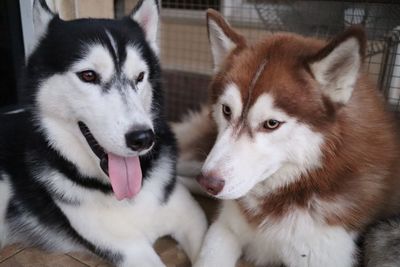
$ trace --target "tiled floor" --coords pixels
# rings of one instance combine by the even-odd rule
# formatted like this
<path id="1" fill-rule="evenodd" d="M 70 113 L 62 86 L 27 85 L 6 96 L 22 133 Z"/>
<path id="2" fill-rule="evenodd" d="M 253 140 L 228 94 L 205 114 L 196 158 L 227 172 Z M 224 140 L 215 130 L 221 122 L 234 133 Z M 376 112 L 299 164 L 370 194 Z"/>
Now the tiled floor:
<path id="1" fill-rule="evenodd" d="M 111 265 L 95 256 L 87 253 L 70 253 L 66 254 L 46 252 L 35 248 L 22 248 L 16 245 L 9 246 L 0 251 L 0 267 L 111 267 Z M 189 267 L 190 265 L 188 260 L 183 251 L 177 247 L 175 242 L 168 238 L 163 238 L 154 245 L 157 252 L 168 267 Z"/>
<path id="2" fill-rule="evenodd" d="M 34 248 L 23 248 L 16 245 L 12 245 L 0 250 L 0 267 L 112 267 L 110 264 L 93 255 L 85 253 L 72 253 L 64 254 L 47 252 Z M 169 238 L 163 238 L 156 242 L 154 247 L 164 263 L 169 267 L 190 267 L 190 264 L 184 252 L 177 246 L 176 242 Z M 206 212 L 209 219 L 215 215 L 216 202 L 207 198 L 198 197 L 199 202 Z M 241 262 L 237 267 L 250 267 L 252 266 Z"/>
<path id="3" fill-rule="evenodd" d="M 93 266 L 108 266 L 107 264 L 103 263 L 95 257 L 86 255 L 61 254 L 57 253 L 50 253 L 39 250 L 34 248 L 30 248 L 22 249 L 17 246 L 11 246 L 4 249 L 0 254 L 0 267 L 15 267 L 36 266 L 41 267 L 60 266 L 82 267 Z"/>

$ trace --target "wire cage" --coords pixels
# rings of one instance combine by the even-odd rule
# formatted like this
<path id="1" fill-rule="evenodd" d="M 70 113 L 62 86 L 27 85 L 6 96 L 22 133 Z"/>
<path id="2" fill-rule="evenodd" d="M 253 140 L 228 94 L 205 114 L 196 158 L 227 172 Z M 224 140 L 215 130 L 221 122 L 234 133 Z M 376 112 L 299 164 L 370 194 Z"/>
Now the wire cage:
<path id="1" fill-rule="evenodd" d="M 248 0 L 162 0 L 161 8 L 162 24 L 160 41 L 161 47 L 161 59 L 164 71 L 165 87 L 167 91 L 167 108 L 170 120 L 178 120 L 189 109 L 196 109 L 207 99 L 207 89 L 212 71 L 212 61 L 206 31 L 205 10 L 210 7 L 220 11 L 234 27 L 250 41 L 255 41 L 273 32 L 282 31 L 296 32 L 303 35 L 327 38 L 342 31 L 347 27 L 354 24 L 361 24 L 365 27 L 368 37 L 367 55 L 365 59 L 366 65 L 366 71 L 383 93 L 393 111 L 400 115 L 400 1 L 342 1 Z"/>

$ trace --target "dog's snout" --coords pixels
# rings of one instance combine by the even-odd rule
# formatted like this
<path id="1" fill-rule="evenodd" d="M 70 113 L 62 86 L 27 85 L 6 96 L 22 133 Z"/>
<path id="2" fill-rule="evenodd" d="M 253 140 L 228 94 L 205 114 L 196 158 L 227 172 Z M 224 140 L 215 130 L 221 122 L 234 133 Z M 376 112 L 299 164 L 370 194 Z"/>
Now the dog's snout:
<path id="1" fill-rule="evenodd" d="M 201 186 L 209 193 L 213 195 L 217 195 L 223 188 L 225 184 L 225 182 L 223 179 L 208 175 L 199 175 L 196 179 Z"/>
<path id="2" fill-rule="evenodd" d="M 155 137 L 154 133 L 151 129 L 148 129 L 144 130 L 138 130 L 132 131 L 128 133 L 125 135 L 126 141 L 127 146 L 133 150 L 138 152 L 149 148 L 153 145 Z"/>

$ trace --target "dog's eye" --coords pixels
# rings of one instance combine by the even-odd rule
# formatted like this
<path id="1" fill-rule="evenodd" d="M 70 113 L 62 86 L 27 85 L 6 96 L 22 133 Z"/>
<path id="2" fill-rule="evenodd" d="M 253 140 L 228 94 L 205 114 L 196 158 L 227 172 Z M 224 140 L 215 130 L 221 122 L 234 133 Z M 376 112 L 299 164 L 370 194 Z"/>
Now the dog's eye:
<path id="1" fill-rule="evenodd" d="M 137 84 L 143 81 L 144 77 L 144 72 L 140 72 L 136 79 L 136 84 Z"/>
<path id="2" fill-rule="evenodd" d="M 99 78 L 97 73 L 94 71 L 90 70 L 86 70 L 84 71 L 78 72 L 77 74 L 81 81 L 88 83 L 97 83 L 99 82 Z"/>
<path id="3" fill-rule="evenodd" d="M 277 120 L 273 119 L 272 119 L 265 121 L 263 124 L 263 128 L 267 130 L 274 130 L 278 128 L 281 124 L 281 122 Z"/>
<path id="4" fill-rule="evenodd" d="M 226 105 L 222 105 L 222 111 L 225 117 L 225 118 L 229 119 L 231 116 L 232 112 L 230 107 Z"/>

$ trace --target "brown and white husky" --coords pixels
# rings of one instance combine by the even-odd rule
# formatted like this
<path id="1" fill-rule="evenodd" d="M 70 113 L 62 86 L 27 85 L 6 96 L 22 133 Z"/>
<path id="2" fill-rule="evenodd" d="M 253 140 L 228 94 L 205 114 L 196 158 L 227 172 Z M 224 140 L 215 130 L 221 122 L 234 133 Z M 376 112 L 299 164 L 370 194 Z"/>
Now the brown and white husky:
<path id="1" fill-rule="evenodd" d="M 198 182 L 204 190 L 215 197 L 223 200 L 220 213 L 208 232 L 196 267 L 233 267 L 241 254 L 258 266 L 273 265 L 324 267 L 354 266 L 358 260 L 357 240 L 368 225 L 377 220 L 398 213 L 400 206 L 399 139 L 396 134 L 394 117 L 385 109 L 384 100 L 363 71 L 363 60 L 366 44 L 366 35 L 360 27 L 352 27 L 328 42 L 286 33 L 271 35 L 254 44 L 247 43 L 244 37 L 230 27 L 218 12 L 209 9 L 207 13 L 209 39 L 215 66 L 215 75 L 210 86 L 208 107 L 200 113 L 194 114 L 181 124 L 175 125 L 181 150 L 180 167 L 181 174 L 199 171 Z"/>

